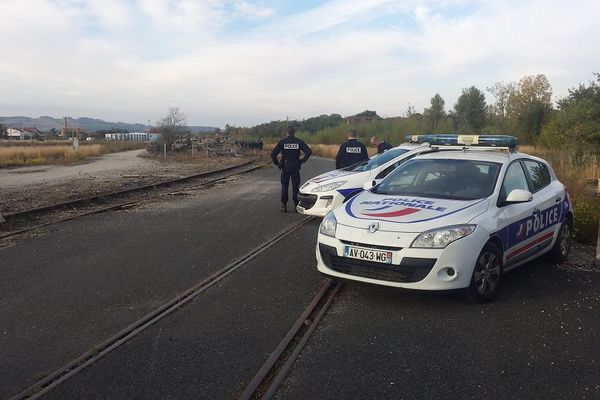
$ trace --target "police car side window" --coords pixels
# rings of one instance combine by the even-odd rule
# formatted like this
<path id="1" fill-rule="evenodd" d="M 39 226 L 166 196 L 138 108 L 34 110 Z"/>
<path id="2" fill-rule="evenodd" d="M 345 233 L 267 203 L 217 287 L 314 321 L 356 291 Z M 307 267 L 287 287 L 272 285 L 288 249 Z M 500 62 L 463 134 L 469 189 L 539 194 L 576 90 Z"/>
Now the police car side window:
<path id="1" fill-rule="evenodd" d="M 505 199 L 510 192 L 515 189 L 529 190 L 527 179 L 522 167 L 521 163 L 517 161 L 512 163 L 508 168 L 505 176 L 502 188 L 501 196 Z"/>
<path id="2" fill-rule="evenodd" d="M 532 192 L 534 193 L 540 190 L 549 185 L 551 181 L 550 174 L 547 167 L 543 164 L 536 161 L 530 160 L 526 160 L 524 163 L 528 173 L 531 180 L 532 188 Z"/>
<path id="3" fill-rule="evenodd" d="M 380 172 L 375 178 L 376 179 L 382 179 L 399 166 L 405 162 L 415 157 L 418 154 L 415 154 L 397 161 Z"/>

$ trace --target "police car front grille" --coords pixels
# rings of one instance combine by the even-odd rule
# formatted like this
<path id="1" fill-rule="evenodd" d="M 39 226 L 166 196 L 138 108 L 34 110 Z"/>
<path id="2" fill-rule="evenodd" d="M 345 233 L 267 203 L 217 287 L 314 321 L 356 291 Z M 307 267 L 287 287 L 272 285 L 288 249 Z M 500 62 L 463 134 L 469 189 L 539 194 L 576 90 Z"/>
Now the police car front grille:
<path id="1" fill-rule="evenodd" d="M 317 200 L 318 196 L 316 195 L 299 193 L 298 196 L 299 204 L 302 208 L 307 209 L 308 209 L 312 208 L 315 204 Z"/>
<path id="2" fill-rule="evenodd" d="M 319 244 L 319 249 L 323 260 L 327 267 L 333 270 L 346 274 L 367 278 L 386 281 L 408 283 L 421 281 L 428 275 L 437 260 L 436 259 L 404 258 L 400 265 L 377 263 L 338 256 L 335 248 L 327 245 Z"/>

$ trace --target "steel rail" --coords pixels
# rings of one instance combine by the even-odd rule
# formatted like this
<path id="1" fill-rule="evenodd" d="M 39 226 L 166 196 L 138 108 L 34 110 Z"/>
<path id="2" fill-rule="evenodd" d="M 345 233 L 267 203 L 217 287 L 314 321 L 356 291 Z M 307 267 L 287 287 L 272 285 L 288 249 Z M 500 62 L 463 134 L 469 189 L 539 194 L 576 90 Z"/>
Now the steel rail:
<path id="1" fill-rule="evenodd" d="M 195 179 L 209 176 L 239 168 L 255 162 L 261 158 L 259 156 L 255 159 L 236 165 L 224 168 L 178 178 L 169 180 L 118 191 L 68 201 L 39 207 L 26 210 L 3 214 L 7 224 L 11 221 L 20 217 L 33 215 L 60 208 L 70 207 L 90 203 L 137 192 L 141 192 L 161 187 L 169 186 L 173 184 L 180 183 Z"/>
<path id="2" fill-rule="evenodd" d="M 308 328 L 292 352 L 269 385 L 265 393 L 261 398 L 264 400 L 270 400 L 275 394 L 277 390 L 285 378 L 307 342 L 323 317 L 339 291 L 343 283 L 338 282 L 330 293 L 325 303 L 318 313 L 314 320 L 312 320 Z"/>
<path id="3" fill-rule="evenodd" d="M 121 203 L 98 209 L 80 214 L 75 215 L 44 223 L 21 229 L 13 231 L 6 233 L 0 234 L 0 239 L 3 239 L 12 236 L 20 234 L 54 224 L 67 221 L 85 216 L 91 215 L 108 211 L 115 209 L 121 208 L 126 206 L 135 204 L 137 201 L 130 201 Z"/>
<path id="4" fill-rule="evenodd" d="M 270 239 L 261 244 L 235 261 L 227 265 L 150 313 L 146 315 L 92 349 L 26 388 L 8 400 L 36 399 L 95 362 L 162 319 L 171 314 L 203 292 L 232 273 L 287 236 L 304 225 L 315 217 L 306 217 L 298 222 L 287 227 Z"/>
<path id="5" fill-rule="evenodd" d="M 0 234 L 0 239 L 1 239 L 23 233 L 57 223 L 63 222 L 85 216 L 91 215 L 108 211 L 137 203 L 140 201 L 129 201 L 113 205 L 67 217 L 21 229 Z M 251 172 L 262 167 L 265 163 L 260 165 L 255 166 L 220 177 L 203 182 L 196 186 L 197 187 L 207 186 L 236 175 Z M 209 174 L 213 174 L 233 169 L 233 168 L 228 167 L 228 169 L 213 171 Z M 111 198 L 116 196 L 123 193 L 121 192 L 116 192 L 109 194 Z M 66 203 L 62 203 L 52 208 L 58 208 L 65 207 Z M 249 164 L 250 162 L 235 166 L 237 167 L 242 167 Z M 38 209 L 35 209 L 37 214 L 42 208 Z M 49 210 L 51 206 L 44 207 Z"/>
<path id="6" fill-rule="evenodd" d="M 310 336 L 327 310 L 333 299 L 341 287 L 341 283 L 335 282 L 327 278 L 311 302 L 305 309 L 279 344 L 255 375 L 237 400 L 249 400 L 255 398 L 269 398 L 273 395 Z M 310 323 L 308 328 L 289 357 L 285 357 L 285 353 L 292 342 L 298 339 L 300 334 L 309 321 L 309 317 L 319 310 L 316 316 Z M 257 393 L 260 388 L 266 384 L 270 375 L 275 371 L 276 366 L 285 361 L 283 367 L 278 371 L 276 376 L 268 385 L 264 396 L 261 396 Z"/>

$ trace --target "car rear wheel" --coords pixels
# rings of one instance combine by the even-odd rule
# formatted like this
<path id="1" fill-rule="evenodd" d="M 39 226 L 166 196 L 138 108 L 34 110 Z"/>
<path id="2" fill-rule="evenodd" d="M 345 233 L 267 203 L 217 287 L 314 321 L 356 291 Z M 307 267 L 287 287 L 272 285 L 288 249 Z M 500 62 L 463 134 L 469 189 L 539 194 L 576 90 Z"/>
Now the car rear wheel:
<path id="1" fill-rule="evenodd" d="M 548 259 L 552 261 L 560 264 L 566 261 L 569 255 L 571 247 L 572 239 L 572 225 L 570 219 L 565 219 L 561 225 L 556 241 L 552 249 L 548 254 Z"/>
<path id="2" fill-rule="evenodd" d="M 503 270 L 502 259 L 502 255 L 499 249 L 494 243 L 488 242 L 483 248 L 476 262 L 471 279 L 470 285 L 467 290 L 468 299 L 475 303 L 483 303 L 492 300 L 498 292 L 502 279 Z"/>

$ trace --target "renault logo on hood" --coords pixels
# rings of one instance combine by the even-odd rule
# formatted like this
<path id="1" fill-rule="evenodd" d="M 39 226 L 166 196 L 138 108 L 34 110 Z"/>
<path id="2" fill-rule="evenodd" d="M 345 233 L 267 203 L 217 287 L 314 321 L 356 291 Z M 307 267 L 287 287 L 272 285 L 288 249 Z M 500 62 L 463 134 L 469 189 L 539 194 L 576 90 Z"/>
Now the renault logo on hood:
<path id="1" fill-rule="evenodd" d="M 379 222 L 372 222 L 374 223 L 369 224 L 367 228 L 370 233 L 373 233 L 377 231 L 378 230 L 380 226 Z"/>

